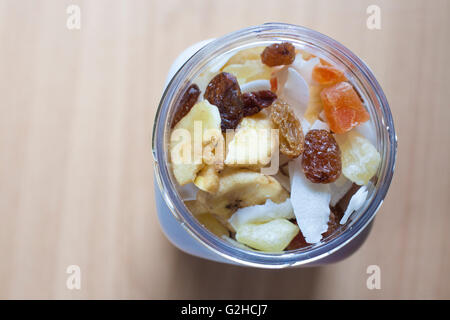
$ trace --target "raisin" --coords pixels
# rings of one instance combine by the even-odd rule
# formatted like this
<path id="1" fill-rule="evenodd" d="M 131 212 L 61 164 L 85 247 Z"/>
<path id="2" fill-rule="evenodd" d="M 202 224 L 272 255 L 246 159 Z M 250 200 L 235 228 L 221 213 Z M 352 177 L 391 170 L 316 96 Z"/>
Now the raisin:
<path id="1" fill-rule="evenodd" d="M 304 145 L 304 138 L 302 128 L 300 122 L 288 104 L 278 99 L 271 107 L 271 111 L 270 118 L 276 129 L 279 129 L 279 144 L 281 153 L 291 158 L 296 158 L 302 154 Z"/>
<path id="2" fill-rule="evenodd" d="M 286 248 L 285 250 L 294 250 L 302 248 L 309 246 L 301 232 L 300 230 L 299 233 L 294 237 Z"/>
<path id="3" fill-rule="evenodd" d="M 205 90 L 204 97 L 207 100 L 212 104 L 218 107 L 221 118 L 221 128 L 224 133 L 228 129 L 232 129 L 236 128 L 243 116 L 243 101 L 241 91 L 236 77 L 229 73 L 223 72 L 214 77 L 209 83 Z"/>
<path id="4" fill-rule="evenodd" d="M 335 181 L 340 176 L 342 168 L 341 159 L 341 151 L 333 135 L 328 130 L 311 130 L 306 134 L 305 141 L 305 146 L 302 161 L 303 170 L 307 178 L 314 183 L 330 183 Z"/>
<path id="5" fill-rule="evenodd" d="M 264 108 L 268 107 L 276 100 L 277 96 L 276 94 L 269 90 L 260 90 L 262 91 L 257 91 L 243 94 L 244 117 L 253 115 L 260 111 Z"/>
<path id="6" fill-rule="evenodd" d="M 290 42 L 285 42 L 278 44 L 278 43 L 267 46 L 264 50 L 261 55 L 261 62 L 270 67 L 278 66 L 283 65 L 289 65 L 293 63 L 295 59 L 295 48 Z"/>
<path id="7" fill-rule="evenodd" d="M 185 91 L 182 96 L 176 108 L 175 114 L 172 120 L 171 128 L 173 128 L 191 109 L 195 104 L 200 94 L 200 90 L 198 86 L 195 84 L 191 84 Z"/>
<path id="8" fill-rule="evenodd" d="M 326 232 L 322 233 L 323 237 L 326 238 L 333 234 L 340 228 L 340 224 L 339 222 L 342 217 L 339 218 L 336 213 L 332 210 L 331 209 L 328 224 L 328 228 Z"/>

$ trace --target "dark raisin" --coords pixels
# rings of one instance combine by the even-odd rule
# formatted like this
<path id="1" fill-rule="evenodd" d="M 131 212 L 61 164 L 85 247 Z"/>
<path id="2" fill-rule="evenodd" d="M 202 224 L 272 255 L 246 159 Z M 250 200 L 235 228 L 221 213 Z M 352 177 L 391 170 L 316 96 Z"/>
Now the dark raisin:
<path id="1" fill-rule="evenodd" d="M 310 130 L 305 137 L 305 144 L 303 153 L 302 164 L 305 175 L 312 183 L 330 183 L 335 181 L 340 176 L 342 167 L 341 160 L 341 153 L 338 145 L 332 134 L 326 130 Z"/>
<path id="2" fill-rule="evenodd" d="M 335 233 L 340 227 L 340 219 L 337 215 L 332 209 L 330 212 L 330 214 L 328 224 L 328 228 L 326 232 L 322 233 L 323 237 L 326 238 L 331 235 Z"/>
<path id="3" fill-rule="evenodd" d="M 286 250 L 294 250 L 302 248 L 309 246 L 302 234 L 301 231 L 293 238 L 293 239 L 285 249 Z"/>
<path id="4" fill-rule="evenodd" d="M 297 235 L 293 238 L 289 244 L 285 249 L 286 251 L 290 250 L 294 250 L 302 248 L 309 246 L 309 245 L 306 241 L 301 231 L 299 231 Z M 297 224 L 297 221 L 295 220 L 291 220 L 292 223 Z"/>
<path id="5" fill-rule="evenodd" d="M 241 91 L 236 77 L 229 73 L 222 72 L 214 77 L 209 83 L 205 91 L 204 98 L 214 105 L 218 107 L 221 117 L 221 128 L 224 133 L 228 129 L 235 129 L 239 123 L 243 116 L 243 103 Z"/>
<path id="6" fill-rule="evenodd" d="M 185 91 L 182 96 L 176 108 L 175 114 L 172 120 L 171 128 L 172 128 L 190 111 L 197 101 L 198 98 L 201 92 L 200 91 L 199 87 L 195 84 L 191 84 Z"/>
<path id="7" fill-rule="evenodd" d="M 243 94 L 244 117 L 253 115 L 259 112 L 264 108 L 268 107 L 276 100 L 277 96 L 276 94 L 269 90 L 263 90 L 261 91 L 257 91 Z"/>
<path id="8" fill-rule="evenodd" d="M 273 44 L 265 48 L 261 55 L 261 62 L 270 67 L 282 65 L 289 65 L 293 63 L 295 59 L 295 47 L 291 43 L 287 42 Z"/>

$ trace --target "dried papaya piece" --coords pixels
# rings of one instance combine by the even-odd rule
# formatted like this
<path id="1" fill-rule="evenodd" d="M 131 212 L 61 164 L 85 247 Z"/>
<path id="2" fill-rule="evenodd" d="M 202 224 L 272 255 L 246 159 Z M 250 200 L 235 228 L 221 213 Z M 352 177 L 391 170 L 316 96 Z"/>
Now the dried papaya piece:
<path id="1" fill-rule="evenodd" d="M 331 130 L 336 133 L 343 133 L 347 132 L 358 125 L 370 119 L 369 113 L 367 112 L 353 86 L 347 82 L 340 82 L 332 86 L 323 89 L 320 94 L 326 118 Z"/>
<path id="2" fill-rule="evenodd" d="M 347 80 L 343 71 L 333 66 L 328 63 L 326 64 L 321 63 L 315 65 L 312 72 L 312 78 L 317 82 L 322 85 L 330 85 Z"/>

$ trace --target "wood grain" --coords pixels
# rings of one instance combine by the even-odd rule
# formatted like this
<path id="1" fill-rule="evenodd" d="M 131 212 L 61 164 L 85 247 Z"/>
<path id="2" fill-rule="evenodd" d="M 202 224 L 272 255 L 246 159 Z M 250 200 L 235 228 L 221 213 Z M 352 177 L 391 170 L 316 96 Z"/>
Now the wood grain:
<path id="1" fill-rule="evenodd" d="M 450 1 L 307 1 L 239 0 L 217 1 L 172 0 L 150 1 L 11 0 L 0 2 L 0 191 L 0 298 L 154 298 L 450 298 L 449 208 L 450 204 L 450 113 L 449 102 Z M 279 21 L 303 25 L 327 34 L 350 48 L 370 66 L 384 89 L 391 106 L 399 139 L 397 167 L 390 191 L 378 215 L 369 239 L 357 253 L 343 262 L 327 267 L 276 271 L 247 269 L 209 262 L 185 255 L 170 245 L 160 231 L 155 212 L 150 144 L 153 119 L 169 66 L 182 49 L 202 39 L 219 36 L 239 28 L 269 21 Z M 82 272 L 82 289 L 70 291 L 66 287 L 66 267 L 73 264 L 80 265 Z M 380 5 L 382 21 L 381 30 L 366 29 L 366 9 L 369 4 Z M 66 29 L 66 8 L 71 3 L 81 7 L 81 30 Z M 381 267 L 381 290 L 368 290 L 366 268 L 373 263 Z"/>

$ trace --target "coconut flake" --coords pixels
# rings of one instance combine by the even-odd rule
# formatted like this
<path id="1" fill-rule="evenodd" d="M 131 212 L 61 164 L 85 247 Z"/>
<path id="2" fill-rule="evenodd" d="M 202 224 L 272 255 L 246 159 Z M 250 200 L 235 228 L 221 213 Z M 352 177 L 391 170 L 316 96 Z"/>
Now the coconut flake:
<path id="1" fill-rule="evenodd" d="M 331 197 L 330 188 L 328 184 L 315 184 L 309 181 L 305 176 L 302 169 L 301 159 L 297 158 L 289 163 L 289 172 L 291 180 L 291 201 L 297 223 L 305 238 L 306 242 L 311 243 L 318 243 L 322 238 L 322 233 L 327 232 L 330 212 L 329 205 Z"/>
<path id="2" fill-rule="evenodd" d="M 317 57 L 312 58 L 308 60 L 304 60 L 301 54 L 298 54 L 296 57 L 292 66 L 304 79 L 308 84 L 313 84 L 312 75 L 312 71 L 315 65 L 319 63 L 320 63 L 320 59 Z"/>
<path id="3" fill-rule="evenodd" d="M 340 224 L 345 224 L 350 216 L 353 212 L 359 210 L 363 205 L 367 197 L 368 193 L 366 186 L 362 186 L 352 197 L 344 214 L 340 222 Z"/>
<path id="4" fill-rule="evenodd" d="M 279 89 L 279 94 L 280 98 L 289 104 L 298 118 L 301 119 L 306 110 L 309 100 L 309 87 L 307 83 L 303 77 L 293 68 L 287 68 L 287 77 L 286 81 L 283 86 Z"/>
<path id="5" fill-rule="evenodd" d="M 320 120 L 316 120 L 311 127 L 310 130 L 325 130 L 330 131 L 329 125 L 327 123 Z"/>
<path id="6" fill-rule="evenodd" d="M 255 80 L 244 84 L 241 87 L 241 92 L 243 93 L 256 91 L 267 90 L 271 90 L 270 80 Z"/>
<path id="7" fill-rule="evenodd" d="M 310 129 L 311 125 L 305 118 L 301 118 L 300 123 L 301 121 L 302 130 L 304 135 L 308 134 L 307 133 Z"/>
<path id="8" fill-rule="evenodd" d="M 190 183 L 182 186 L 178 186 L 177 189 L 182 200 L 186 201 L 195 200 L 196 200 L 198 190 L 200 190 L 192 183 Z"/>
<path id="9" fill-rule="evenodd" d="M 235 212 L 228 221 L 231 225 L 236 231 L 243 225 L 253 223 L 261 223 L 273 220 L 282 218 L 289 219 L 294 218 L 293 210 L 291 202 L 289 198 L 282 203 L 277 204 L 268 199 L 264 205 L 258 205 L 246 207 L 240 209 Z"/>
<path id="10" fill-rule="evenodd" d="M 339 178 L 333 183 L 330 184 L 331 194 L 331 196 L 330 205 L 334 207 L 347 193 L 351 188 L 353 183 L 342 174 L 341 174 Z"/>
<path id="11" fill-rule="evenodd" d="M 355 128 L 357 132 L 358 132 L 372 143 L 372 145 L 376 146 L 377 144 L 377 140 L 375 128 L 370 121 L 366 121 L 368 122 L 363 123 Z"/>

